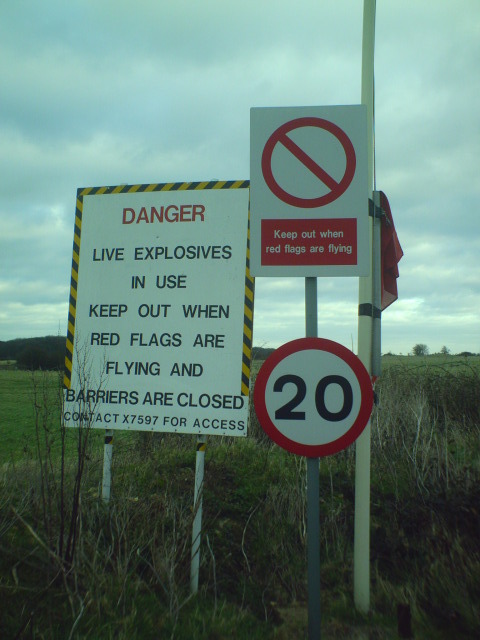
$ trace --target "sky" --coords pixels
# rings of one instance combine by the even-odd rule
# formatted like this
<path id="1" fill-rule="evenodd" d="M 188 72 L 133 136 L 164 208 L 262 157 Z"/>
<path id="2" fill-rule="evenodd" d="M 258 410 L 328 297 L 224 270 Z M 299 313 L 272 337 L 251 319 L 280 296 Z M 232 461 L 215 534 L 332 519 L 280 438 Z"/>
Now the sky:
<path id="1" fill-rule="evenodd" d="M 76 191 L 78 187 L 145 183 L 249 179 L 250 108 L 360 104 L 363 0 L 244 0 L 241 4 L 223 0 L 139 0 L 130 3 L 123 0 L 19 0 L 0 3 L 0 340 L 66 334 Z M 408 354 L 416 343 L 425 343 L 433 354 L 445 346 L 452 352 L 480 352 L 480 225 L 478 220 L 480 200 L 480 2 L 476 0 L 377 0 L 375 62 L 375 185 L 388 196 L 404 256 L 400 263 L 399 299 L 382 314 L 382 352 Z M 256 278 L 253 344 L 272 348 L 305 335 L 304 278 Z M 358 278 L 323 277 L 318 280 L 319 335 L 357 350 Z"/>

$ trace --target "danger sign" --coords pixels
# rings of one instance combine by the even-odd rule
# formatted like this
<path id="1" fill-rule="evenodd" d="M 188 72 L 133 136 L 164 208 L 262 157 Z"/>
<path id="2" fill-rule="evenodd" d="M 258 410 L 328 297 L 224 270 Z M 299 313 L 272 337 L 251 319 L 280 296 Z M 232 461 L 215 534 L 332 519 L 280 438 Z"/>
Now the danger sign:
<path id="1" fill-rule="evenodd" d="M 251 109 L 251 267 L 253 275 L 276 276 L 366 275 L 369 269 L 368 252 L 368 202 L 366 109 L 363 105 L 329 107 L 257 108 Z"/>
<path id="2" fill-rule="evenodd" d="M 64 385 L 63 422 L 72 428 L 82 424 L 95 428 L 245 437 L 247 433 L 251 343 L 253 315 L 253 284 L 248 267 L 248 180 L 215 182 L 124 185 L 79 189 L 77 194 Z"/>

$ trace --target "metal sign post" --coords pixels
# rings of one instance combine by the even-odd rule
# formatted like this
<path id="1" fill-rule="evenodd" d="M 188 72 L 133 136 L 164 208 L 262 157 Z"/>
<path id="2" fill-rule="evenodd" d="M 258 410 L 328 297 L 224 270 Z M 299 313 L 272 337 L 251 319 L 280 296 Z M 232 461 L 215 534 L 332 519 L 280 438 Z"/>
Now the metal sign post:
<path id="1" fill-rule="evenodd" d="M 367 172 L 367 108 L 363 100 L 361 105 L 312 107 L 252 108 L 250 148 L 251 275 L 272 277 L 287 276 L 305 277 L 306 323 L 306 338 L 283 346 L 265 362 L 257 377 L 255 389 L 255 406 L 261 426 L 275 442 L 287 450 L 307 457 L 308 569 L 309 601 L 309 638 L 318 638 L 320 634 L 319 484 L 319 457 L 336 452 L 353 443 L 368 422 L 373 396 L 369 372 L 353 354 L 340 345 L 317 338 L 317 301 L 316 278 L 322 276 L 361 277 L 371 280 L 370 231 L 368 200 L 371 193 Z M 328 398 L 333 394 L 337 399 L 330 407 Z M 297 390 L 292 399 L 292 384 Z"/>
<path id="2" fill-rule="evenodd" d="M 111 492 L 111 473 L 113 454 L 113 430 L 105 430 L 104 455 L 103 473 L 102 482 L 102 498 L 105 503 L 109 503 Z"/>
<path id="3" fill-rule="evenodd" d="M 194 504 L 193 509 L 194 513 L 194 517 L 192 529 L 191 570 L 190 575 L 190 590 L 192 594 L 198 593 L 199 574 L 201 533 L 202 523 L 203 490 L 204 474 L 204 462 L 206 446 L 206 436 L 198 436 L 197 441 L 196 464 L 194 492 Z"/>
<path id="4" fill-rule="evenodd" d="M 334 454 L 350 446 L 361 433 L 369 419 L 373 403 L 373 390 L 369 374 L 361 362 L 349 349 L 335 342 L 313 336 L 287 342 L 266 359 L 258 373 L 254 393 L 254 406 L 261 426 L 271 439 L 289 452 L 307 457 L 307 538 L 309 639 L 320 638 L 320 572 L 319 457 Z M 316 333 L 316 278 L 306 278 L 306 325 L 308 333 Z"/>
<path id="5" fill-rule="evenodd" d="M 103 466 L 102 499 L 106 504 L 110 501 L 114 429 L 165 433 L 196 434 L 198 438 L 192 542 L 192 592 L 198 591 L 205 440 L 206 435 L 245 437 L 247 433 L 254 292 L 254 285 L 249 268 L 249 180 L 103 186 L 77 189 L 64 384 L 63 419 L 65 426 L 75 428 L 85 420 L 95 429 L 106 429 Z M 218 375 L 220 359 L 222 363 L 222 376 Z"/>
<path id="6" fill-rule="evenodd" d="M 320 583 L 320 522 L 319 499 L 319 457 L 307 458 L 307 568 L 308 590 L 308 631 L 310 640 L 320 638 L 321 630 Z M 317 283 L 317 279 L 313 277 L 306 277 L 305 282 L 306 337 L 318 337 Z"/>

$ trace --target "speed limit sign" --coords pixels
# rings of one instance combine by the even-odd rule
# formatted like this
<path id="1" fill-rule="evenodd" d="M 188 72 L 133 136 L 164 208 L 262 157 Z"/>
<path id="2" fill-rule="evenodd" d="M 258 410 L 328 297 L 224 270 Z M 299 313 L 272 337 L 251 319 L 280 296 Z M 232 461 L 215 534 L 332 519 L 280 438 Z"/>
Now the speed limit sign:
<path id="1" fill-rule="evenodd" d="M 269 437 L 281 447 L 293 453 L 310 457 L 320 457 L 336 453 L 350 446 L 363 431 L 371 414 L 373 403 L 373 390 L 369 374 L 357 356 L 340 344 L 323 338 L 303 338 L 286 343 L 271 354 L 263 364 L 257 376 L 254 393 L 254 405 L 260 424 Z"/>

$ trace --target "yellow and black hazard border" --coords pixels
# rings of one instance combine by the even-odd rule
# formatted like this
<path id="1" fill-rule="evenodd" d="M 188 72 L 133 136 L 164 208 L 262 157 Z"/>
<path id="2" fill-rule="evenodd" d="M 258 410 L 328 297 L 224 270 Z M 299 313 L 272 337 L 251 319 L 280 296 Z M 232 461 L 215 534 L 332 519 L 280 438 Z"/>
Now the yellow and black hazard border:
<path id="1" fill-rule="evenodd" d="M 194 182 L 160 183 L 83 188 L 77 190 L 70 291 L 65 363 L 64 388 L 70 388 L 72 374 L 78 282 L 83 206 L 83 197 L 93 195 L 105 195 L 164 191 L 215 190 L 249 188 L 250 184 L 249 180 L 240 180 L 238 181 L 216 181 Z M 241 386 L 242 395 L 248 396 L 251 364 L 253 321 L 254 295 L 254 280 L 250 274 L 250 214 L 248 220 L 246 256 L 245 292 Z"/>
<path id="2" fill-rule="evenodd" d="M 249 385 L 251 369 L 252 340 L 253 330 L 254 294 L 254 279 L 250 273 L 250 207 L 249 205 L 247 236 L 246 261 L 245 292 L 244 313 L 243 338 L 242 373 L 241 393 L 247 397 L 249 393 Z"/>

